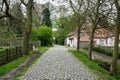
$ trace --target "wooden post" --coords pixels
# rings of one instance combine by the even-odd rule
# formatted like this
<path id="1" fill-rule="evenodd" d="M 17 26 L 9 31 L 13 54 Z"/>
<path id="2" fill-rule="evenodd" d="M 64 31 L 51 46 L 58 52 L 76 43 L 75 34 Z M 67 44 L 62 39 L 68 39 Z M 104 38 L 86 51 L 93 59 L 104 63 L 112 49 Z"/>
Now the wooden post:
<path id="1" fill-rule="evenodd" d="M 17 54 L 18 50 L 18 47 L 15 48 L 16 60 L 18 57 L 18 52 Z"/>
<path id="2" fill-rule="evenodd" d="M 22 52 L 22 47 L 18 47 L 18 51 L 17 49 L 19 57 L 21 57 L 23 55 Z"/>
<path id="3" fill-rule="evenodd" d="M 6 54 L 6 61 L 9 61 L 9 52 L 7 48 L 5 52 Z"/>

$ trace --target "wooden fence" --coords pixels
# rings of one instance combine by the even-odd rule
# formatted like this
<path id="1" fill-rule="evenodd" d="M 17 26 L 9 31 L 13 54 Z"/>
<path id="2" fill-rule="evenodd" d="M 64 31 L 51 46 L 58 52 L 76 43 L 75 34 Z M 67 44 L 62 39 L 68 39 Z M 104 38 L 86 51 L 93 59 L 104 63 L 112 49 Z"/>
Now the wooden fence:
<path id="1" fill-rule="evenodd" d="M 14 47 L 19 46 L 23 46 L 23 41 L 21 40 L 22 41 L 14 40 L 0 40 L 0 46 L 7 46 Z M 29 45 L 41 46 L 41 41 L 29 41 Z"/>
<path id="2" fill-rule="evenodd" d="M 5 64 L 18 58 L 23 56 L 22 51 L 22 47 L 17 47 L 13 48 L 7 49 L 6 50 L 0 53 L 0 66 Z"/>

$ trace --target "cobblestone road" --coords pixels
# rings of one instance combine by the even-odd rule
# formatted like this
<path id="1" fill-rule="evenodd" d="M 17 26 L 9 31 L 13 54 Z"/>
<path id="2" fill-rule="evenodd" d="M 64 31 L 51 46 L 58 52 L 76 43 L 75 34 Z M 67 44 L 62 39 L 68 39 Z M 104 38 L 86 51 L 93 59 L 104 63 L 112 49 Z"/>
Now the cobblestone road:
<path id="1" fill-rule="evenodd" d="M 83 62 L 78 61 L 72 54 L 68 53 L 66 48 L 62 46 L 56 46 L 52 48 L 51 48 L 39 58 L 37 62 L 30 67 L 32 68 L 28 68 L 30 69 L 22 76 L 18 78 L 21 80 L 97 80 L 96 76 L 85 67 L 82 63 Z"/>

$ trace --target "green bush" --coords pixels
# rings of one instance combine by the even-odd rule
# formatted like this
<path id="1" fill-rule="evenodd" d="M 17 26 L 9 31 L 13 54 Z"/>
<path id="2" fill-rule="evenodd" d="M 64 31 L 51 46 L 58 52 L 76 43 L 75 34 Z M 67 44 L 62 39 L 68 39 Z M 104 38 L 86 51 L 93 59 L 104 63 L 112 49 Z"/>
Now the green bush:
<path id="1" fill-rule="evenodd" d="M 106 50 L 100 47 L 93 47 L 93 50 L 107 55 L 109 56 L 113 56 L 112 55 L 113 52 L 109 50 Z"/>
<path id="2" fill-rule="evenodd" d="M 93 61 L 98 65 L 105 69 L 105 70 L 109 71 L 110 69 L 110 64 L 107 62 L 100 59 L 94 59 Z"/>
<path id="3" fill-rule="evenodd" d="M 93 47 L 93 51 L 95 51 L 109 56 L 112 56 L 113 52 L 112 50 L 107 50 L 103 48 L 101 47 L 103 46 L 98 47 L 100 46 L 96 47 Z M 120 52 L 119 50 L 118 58 L 120 59 Z M 83 49 L 88 50 L 88 47 L 84 47 Z"/>
<path id="4" fill-rule="evenodd" d="M 34 40 L 41 40 L 41 45 L 50 45 L 52 42 L 52 29 L 46 26 L 41 26 L 38 28 L 33 28 L 32 30 L 31 39 Z"/>
<path id="5" fill-rule="evenodd" d="M 6 49 L 7 48 L 4 48 L 0 47 L 0 53 L 4 52 Z"/>

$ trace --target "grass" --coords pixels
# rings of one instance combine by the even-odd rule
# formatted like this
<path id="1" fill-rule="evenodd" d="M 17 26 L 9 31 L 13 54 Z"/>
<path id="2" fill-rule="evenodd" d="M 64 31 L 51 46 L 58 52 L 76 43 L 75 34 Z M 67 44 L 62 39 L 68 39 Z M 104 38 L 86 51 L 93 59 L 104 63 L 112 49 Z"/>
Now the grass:
<path id="1" fill-rule="evenodd" d="M 40 46 L 42 47 L 38 47 L 39 51 L 42 53 L 43 53 L 48 50 L 51 46 L 45 47 L 47 46 Z"/>
<path id="2" fill-rule="evenodd" d="M 4 48 L 0 47 L 0 53 L 4 52 L 6 49 L 7 48 Z"/>
<path id="3" fill-rule="evenodd" d="M 39 57 L 38 55 L 38 57 L 26 66 L 25 66 L 23 70 L 22 70 L 14 76 L 11 80 L 19 80 L 17 78 L 23 75 L 24 73 L 25 75 L 25 73 L 29 68 L 31 66 L 36 62 Z"/>
<path id="4" fill-rule="evenodd" d="M 17 78 L 25 74 L 25 73 L 29 68 L 31 66 L 37 61 L 39 57 L 38 57 L 29 64 L 25 67 L 24 68 L 24 69 L 17 74 L 16 74 L 14 78 L 11 79 L 13 80 L 17 80 Z M 42 47 L 38 47 L 38 48 L 41 53 L 43 53 L 49 49 L 50 47 L 51 46 L 47 47 L 46 47 L 40 46 Z"/>
<path id="5" fill-rule="evenodd" d="M 18 60 L 15 60 L 5 65 L 1 66 L 0 67 L 0 77 L 4 75 L 13 69 L 16 68 L 28 58 L 30 56 L 26 56 L 26 55 L 22 57 L 17 59 Z"/>
<path id="6" fill-rule="evenodd" d="M 4 75 L 10 71 L 16 68 L 21 64 L 27 60 L 32 54 L 32 52 L 31 50 L 29 55 L 25 55 L 22 57 L 18 58 L 18 59 L 11 62 L 5 65 L 1 66 L 0 67 L 0 77 Z M 43 53 L 51 47 L 39 47 L 39 51 L 42 53 Z"/>
<path id="7" fill-rule="evenodd" d="M 110 76 L 108 71 L 99 66 L 94 62 L 89 60 L 87 56 L 88 55 L 82 52 L 78 52 L 74 50 L 69 50 L 69 52 L 73 53 L 73 55 L 79 59 L 81 61 L 92 71 L 93 71 L 94 75 L 95 73 L 98 78 L 98 80 L 120 80 L 119 75 L 119 74 L 114 76 Z M 118 71 L 120 72 L 120 65 Z"/>

